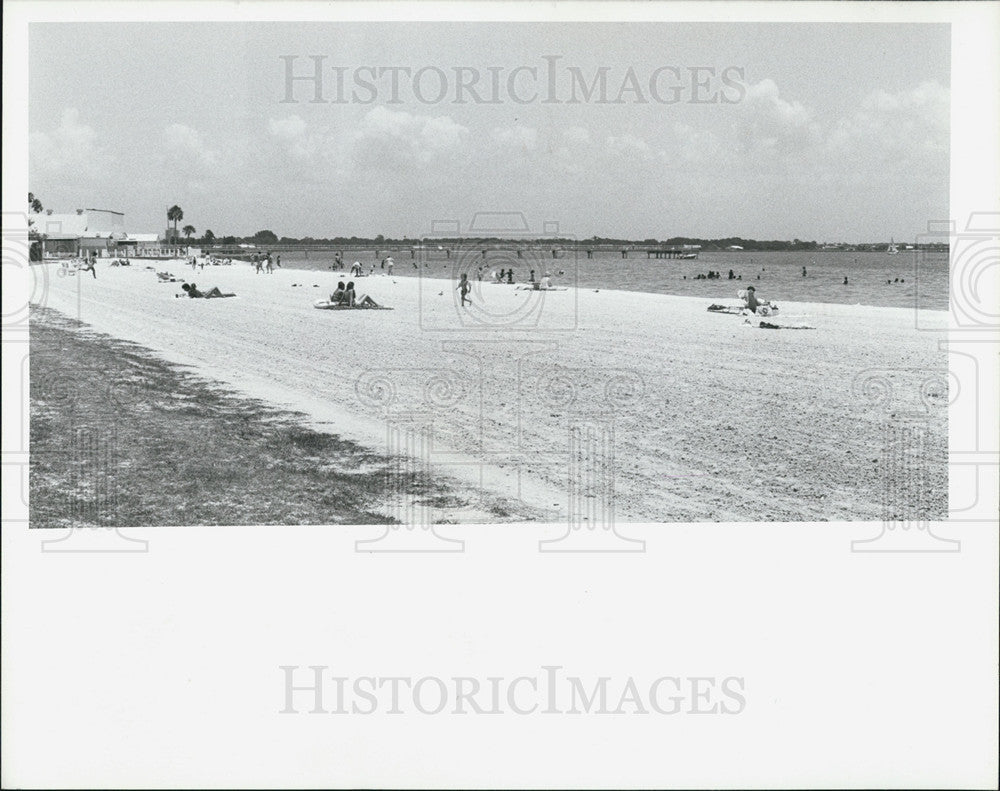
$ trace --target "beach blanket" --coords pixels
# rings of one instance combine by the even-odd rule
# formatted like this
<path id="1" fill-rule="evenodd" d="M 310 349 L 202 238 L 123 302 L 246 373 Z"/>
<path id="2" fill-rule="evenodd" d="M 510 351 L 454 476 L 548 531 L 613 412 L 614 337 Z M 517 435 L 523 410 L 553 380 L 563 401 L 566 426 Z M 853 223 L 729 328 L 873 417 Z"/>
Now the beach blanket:
<path id="1" fill-rule="evenodd" d="M 787 322 L 767 321 L 761 320 L 758 325 L 759 328 L 770 329 L 815 329 L 815 327 L 810 325 Z"/>
<path id="2" fill-rule="evenodd" d="M 708 307 L 706 311 L 717 313 L 722 313 L 736 315 L 753 315 L 766 316 L 776 314 L 779 310 L 778 306 L 771 303 L 762 303 L 758 305 L 756 314 L 754 314 L 744 305 L 725 305 L 714 303 Z"/>
<path id="3" fill-rule="evenodd" d="M 747 309 L 739 306 L 729 306 L 717 304 L 712 304 L 706 309 L 710 312 L 731 314 L 738 315 L 742 314 Z"/>
<path id="4" fill-rule="evenodd" d="M 344 303 L 337 303 L 326 300 L 320 300 L 313 303 L 314 308 L 325 310 L 392 310 L 391 307 L 380 306 L 376 308 L 370 307 L 357 307 L 353 308 Z"/>

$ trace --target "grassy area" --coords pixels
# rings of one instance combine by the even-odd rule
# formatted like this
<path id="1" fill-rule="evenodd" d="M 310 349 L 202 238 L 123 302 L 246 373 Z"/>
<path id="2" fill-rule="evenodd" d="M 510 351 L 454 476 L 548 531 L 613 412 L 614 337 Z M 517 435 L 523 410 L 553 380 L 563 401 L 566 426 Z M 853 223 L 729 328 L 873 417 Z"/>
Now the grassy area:
<path id="1" fill-rule="evenodd" d="M 31 308 L 30 527 L 42 528 L 93 525 L 112 526 L 266 524 L 363 524 L 392 522 L 386 507 L 397 487 L 412 501 L 424 501 L 447 513 L 448 509 L 484 510 L 491 522 L 511 516 L 503 502 L 477 494 L 458 495 L 447 482 L 412 476 L 394 487 L 389 476 L 390 460 L 343 438 L 303 428 L 303 416 L 239 396 L 161 360 L 143 347 L 94 333 L 81 324 L 47 308 Z"/>

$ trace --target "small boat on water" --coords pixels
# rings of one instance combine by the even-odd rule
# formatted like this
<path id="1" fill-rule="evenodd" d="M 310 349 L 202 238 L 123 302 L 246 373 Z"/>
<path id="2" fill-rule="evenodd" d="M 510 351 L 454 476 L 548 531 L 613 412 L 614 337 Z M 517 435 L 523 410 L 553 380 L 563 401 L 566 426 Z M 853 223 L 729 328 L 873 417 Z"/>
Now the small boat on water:
<path id="1" fill-rule="evenodd" d="M 899 252 L 898 246 L 896 246 L 893 239 L 891 239 L 890 244 L 887 249 L 887 255 L 897 255 Z"/>
<path id="2" fill-rule="evenodd" d="M 678 258 L 682 260 L 694 260 L 698 258 L 698 252 L 691 252 L 689 253 L 684 253 L 679 255 Z"/>

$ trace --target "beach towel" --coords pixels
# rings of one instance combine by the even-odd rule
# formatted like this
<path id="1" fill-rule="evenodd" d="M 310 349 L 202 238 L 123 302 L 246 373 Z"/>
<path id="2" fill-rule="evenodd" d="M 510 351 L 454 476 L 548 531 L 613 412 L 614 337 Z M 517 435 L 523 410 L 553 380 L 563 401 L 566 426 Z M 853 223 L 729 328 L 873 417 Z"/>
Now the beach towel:
<path id="1" fill-rule="evenodd" d="M 349 311 L 356 310 L 393 310 L 391 307 L 380 306 L 376 308 L 372 307 L 352 307 L 344 303 L 334 302 L 327 300 L 320 300 L 313 303 L 314 308 L 325 310 L 345 310 Z"/>
<path id="2" fill-rule="evenodd" d="M 742 314 L 747 309 L 743 307 L 730 305 L 711 304 L 707 309 L 709 312 L 733 314 L 738 315 Z"/>
<path id="3" fill-rule="evenodd" d="M 773 321 L 765 321 L 761 320 L 758 325 L 759 328 L 770 329 L 815 329 L 815 327 L 810 325 L 790 323 L 788 322 L 777 323 Z"/>

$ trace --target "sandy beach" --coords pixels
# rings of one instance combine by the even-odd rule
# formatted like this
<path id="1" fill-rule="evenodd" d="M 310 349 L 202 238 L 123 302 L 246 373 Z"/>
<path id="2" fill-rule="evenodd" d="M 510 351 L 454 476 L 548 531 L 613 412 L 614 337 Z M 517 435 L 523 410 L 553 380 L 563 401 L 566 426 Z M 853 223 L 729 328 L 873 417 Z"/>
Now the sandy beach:
<path id="1" fill-rule="evenodd" d="M 248 396 L 304 412 L 312 426 L 381 450 L 405 455 L 415 435 L 426 437 L 422 458 L 433 470 L 523 501 L 552 521 L 566 519 L 571 489 L 596 503 L 588 519 L 609 521 L 600 503 L 612 503 L 616 521 L 878 520 L 888 491 L 918 490 L 922 517 L 945 518 L 947 510 L 947 416 L 946 361 L 934 334 L 915 330 L 914 310 L 784 302 L 779 294 L 760 294 L 779 303 L 781 322 L 811 326 L 811 330 L 762 329 L 738 316 L 707 313 L 710 302 L 736 302 L 733 283 L 721 283 L 715 300 L 607 290 L 575 289 L 542 294 L 494 284 L 474 283 L 472 309 L 461 310 L 454 281 L 381 276 L 357 278 L 359 295 L 367 293 L 392 311 L 326 311 L 313 309 L 344 274 L 286 269 L 258 275 L 245 263 L 196 271 L 178 262 L 152 264 L 204 289 L 216 286 L 239 295 L 235 299 L 179 299 L 181 282 L 162 283 L 143 265 L 115 269 L 100 261 L 96 280 L 86 273 L 60 277 L 55 264 L 35 268 L 45 283 L 37 302 L 80 320 L 97 330 L 142 345 Z M 887 462 L 886 442 L 908 426 L 919 428 L 920 444 L 909 464 Z M 569 470 L 584 469 L 601 478 L 581 493 Z M 946 327 L 946 312 L 922 311 L 921 325 Z M 594 447 L 606 464 L 583 463 Z"/>

